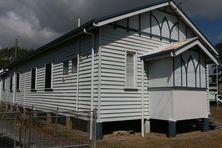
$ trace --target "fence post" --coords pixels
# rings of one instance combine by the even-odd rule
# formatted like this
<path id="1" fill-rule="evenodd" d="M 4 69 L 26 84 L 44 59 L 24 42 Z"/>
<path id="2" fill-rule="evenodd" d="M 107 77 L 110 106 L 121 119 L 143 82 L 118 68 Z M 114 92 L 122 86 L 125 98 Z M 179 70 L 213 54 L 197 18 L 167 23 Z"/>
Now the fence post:
<path id="1" fill-rule="evenodd" d="M 72 125 L 71 116 L 68 116 L 67 114 L 66 119 L 66 128 L 68 129 L 72 129 Z"/>
<path id="2" fill-rule="evenodd" d="M 29 148 L 31 147 L 31 140 L 32 130 L 32 126 L 33 114 L 34 108 L 32 104 L 32 108 L 29 114 L 29 138 L 28 136 L 29 140 L 28 142 Z"/>
<path id="3" fill-rule="evenodd" d="M 56 114 L 55 119 L 56 117 L 55 122 L 55 126 L 54 131 L 55 141 L 57 141 L 57 130 L 58 116 L 59 108 L 57 106 Z"/>
<path id="4" fill-rule="evenodd" d="M 19 109 L 19 105 L 17 103 L 16 105 L 16 111 L 21 111 Z"/>
<path id="5" fill-rule="evenodd" d="M 6 108 L 5 109 L 7 113 L 8 110 L 8 102 L 6 102 Z"/>
<path id="6" fill-rule="evenodd" d="M 22 124 L 23 118 L 21 117 L 21 112 L 19 115 L 20 115 L 18 118 L 19 122 L 19 144 L 20 148 L 22 147 Z M 25 141 L 23 144 L 24 146 Z"/>
<path id="7" fill-rule="evenodd" d="M 10 104 L 10 111 L 13 112 L 14 106 L 14 104 Z"/>
<path id="8" fill-rule="evenodd" d="M 97 109 L 96 107 L 93 111 L 93 124 L 92 137 L 92 147 L 95 148 L 96 148 L 96 127 L 97 113 Z"/>
<path id="9" fill-rule="evenodd" d="M 47 117 L 46 122 L 49 126 L 50 125 L 52 124 L 52 118 L 51 113 L 47 112 Z"/>
<path id="10" fill-rule="evenodd" d="M 16 102 L 13 106 L 12 112 L 14 111 L 18 111 L 16 110 L 17 108 L 17 104 Z"/>
<path id="11" fill-rule="evenodd" d="M 16 140 L 17 126 L 17 121 L 16 123 L 17 119 L 17 112 L 14 117 L 14 132 L 13 130 L 14 134 L 14 148 L 16 147 Z"/>

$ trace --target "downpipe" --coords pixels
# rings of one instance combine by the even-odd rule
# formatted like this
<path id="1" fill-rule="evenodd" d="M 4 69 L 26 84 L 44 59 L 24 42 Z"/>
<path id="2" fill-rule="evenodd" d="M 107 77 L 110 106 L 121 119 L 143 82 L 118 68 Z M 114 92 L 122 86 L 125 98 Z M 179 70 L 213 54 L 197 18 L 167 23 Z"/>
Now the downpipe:
<path id="1" fill-rule="evenodd" d="M 94 54 L 95 56 L 94 49 L 94 45 L 95 45 L 94 43 L 95 37 L 94 33 L 89 32 L 84 28 L 83 30 L 84 34 L 91 36 L 92 40 L 91 47 L 92 45 L 91 50 L 91 59 L 92 57 L 91 64 L 91 101 L 90 112 L 91 110 L 90 117 L 90 140 L 94 139 L 93 138 L 93 109 L 94 93 Z"/>

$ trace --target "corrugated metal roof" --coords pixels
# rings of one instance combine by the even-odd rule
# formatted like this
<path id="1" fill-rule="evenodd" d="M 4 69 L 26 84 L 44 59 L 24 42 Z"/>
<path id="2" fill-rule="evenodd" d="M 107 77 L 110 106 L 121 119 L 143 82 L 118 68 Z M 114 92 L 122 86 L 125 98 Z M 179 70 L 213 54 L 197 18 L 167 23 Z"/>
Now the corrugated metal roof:
<path id="1" fill-rule="evenodd" d="M 196 37 L 189 39 L 178 42 L 172 43 L 168 45 L 168 46 L 161 49 L 156 52 L 151 53 L 147 55 L 140 57 L 143 59 L 154 59 L 152 58 L 158 59 L 160 57 L 170 56 L 171 52 L 173 52 L 184 47 L 185 46 L 189 45 L 190 43 L 194 43 L 193 42 L 198 40 L 198 38 Z"/>
<path id="2" fill-rule="evenodd" d="M 195 37 L 193 38 L 188 39 L 178 42 L 172 43 L 166 48 L 164 48 L 160 51 L 158 52 L 167 51 L 174 50 L 184 46 L 185 45 L 186 45 L 198 39 L 199 38 Z"/>

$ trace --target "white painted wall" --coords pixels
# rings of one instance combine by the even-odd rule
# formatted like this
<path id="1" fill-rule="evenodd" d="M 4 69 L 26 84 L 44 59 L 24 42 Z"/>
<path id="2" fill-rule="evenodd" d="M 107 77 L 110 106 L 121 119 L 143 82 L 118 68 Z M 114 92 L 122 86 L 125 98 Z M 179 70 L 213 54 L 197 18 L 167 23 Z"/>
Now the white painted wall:
<path id="1" fill-rule="evenodd" d="M 18 105 L 33 106 L 37 109 L 42 110 L 56 110 L 57 106 L 61 109 L 70 110 L 76 110 L 76 105 L 80 111 L 86 110 L 90 110 L 91 76 L 91 36 L 81 36 L 79 44 L 77 38 L 71 40 L 61 45 L 32 58 L 24 63 L 19 64 L 16 68 L 16 72 L 20 72 L 20 91 L 16 93 L 16 100 L 15 100 Z M 45 84 L 45 64 L 50 63 L 51 61 L 53 64 L 53 83 L 52 81 L 53 90 L 52 92 L 44 90 Z M 76 88 L 77 80 L 77 74 L 71 73 L 71 64 L 72 59 L 76 57 L 79 50 L 81 57 L 79 68 L 79 99 L 77 104 Z M 7 72 L 6 89 L 1 96 L 6 102 L 13 103 L 12 100 L 13 93 L 9 91 L 10 77 L 14 73 L 14 68 L 10 69 L 8 74 Z M 31 91 L 31 68 L 37 68 L 37 85 L 36 92 Z M 95 72 L 94 76 L 95 86 L 95 94 L 97 90 L 98 70 L 98 57 L 96 53 L 95 58 Z M 63 75 L 63 61 L 67 61 L 65 60 L 69 60 L 69 75 Z M 96 44 L 95 51 L 99 47 Z M 98 44 L 98 41 L 95 42 Z"/>
<path id="2" fill-rule="evenodd" d="M 151 88 L 154 87 L 172 87 L 173 85 L 173 78 L 172 74 L 173 70 L 173 62 L 172 58 L 163 58 L 165 59 L 160 59 L 152 61 L 149 61 L 148 65 L 149 71 L 149 85 Z"/>
<path id="3" fill-rule="evenodd" d="M 150 61 L 148 62 L 149 76 L 149 84 L 150 112 L 150 118 L 153 119 L 166 120 L 175 121 L 191 119 L 206 118 L 208 117 L 209 107 L 209 103 L 207 97 L 206 79 L 205 59 L 204 55 L 197 50 L 195 51 L 191 50 L 181 54 L 185 62 L 185 65 L 189 65 L 187 72 L 187 87 L 186 84 L 186 77 L 185 68 L 180 66 L 181 62 L 181 57 L 179 56 L 175 58 L 175 86 L 173 86 L 173 58 L 167 58 Z M 187 59 L 192 55 L 195 66 L 200 62 L 200 67 L 197 68 L 196 80 L 196 87 L 195 84 L 195 77 L 194 66 L 192 62 Z M 182 77 L 180 76 L 182 71 Z"/>
<path id="4" fill-rule="evenodd" d="M 150 91 L 149 95 L 150 99 L 150 118 L 153 119 L 163 120 L 174 121 L 174 116 L 173 111 L 174 113 L 173 104 L 173 94 L 172 90 L 168 89 L 156 89 L 158 90 L 154 90 Z"/>
<path id="5" fill-rule="evenodd" d="M 194 90 L 196 89 L 190 90 L 181 90 L 163 89 L 159 89 L 159 91 L 151 91 L 150 94 L 150 118 L 153 119 L 163 120 L 170 121 L 176 121 L 193 119 L 208 118 L 207 99 L 207 97 L 206 90 Z"/>
<path id="6" fill-rule="evenodd" d="M 152 79 L 148 77 L 149 71 L 147 67 L 144 73 L 144 90 L 141 91 L 142 81 L 142 64 L 140 57 L 160 49 L 170 43 L 168 41 L 153 37 L 152 39 L 148 34 L 139 35 L 139 33 L 134 31 L 127 32 L 127 30 L 106 25 L 100 28 L 100 34 L 96 36 L 96 44 L 98 44 L 95 49 L 94 78 L 94 99 L 93 101 L 94 107 L 98 107 L 98 122 L 122 121 L 129 120 L 141 119 L 142 113 L 142 99 L 141 101 L 142 92 L 144 91 L 144 112 L 145 118 L 149 119 L 151 115 L 157 114 L 155 110 L 158 104 L 165 107 L 159 111 L 158 118 L 165 117 L 172 118 L 172 109 L 170 105 L 172 92 L 170 91 L 161 92 L 148 91 L 149 88 L 158 84 L 162 86 L 168 86 L 172 85 L 172 76 L 167 77 L 172 69 L 172 65 L 171 61 L 165 61 L 161 64 L 161 60 L 153 64 L 151 70 L 153 69 Z M 16 103 L 23 105 L 34 105 L 37 109 L 46 110 L 55 110 L 57 106 L 64 109 L 75 110 L 77 106 L 80 111 L 90 109 L 91 96 L 91 62 L 92 58 L 90 53 L 91 49 L 91 42 L 90 37 L 82 36 L 78 45 L 78 39 L 74 39 L 35 57 L 21 64 L 17 67 L 17 71 L 20 72 L 20 92 L 16 92 Z M 137 90 L 125 91 L 125 81 L 126 51 L 132 51 L 136 53 L 137 71 L 136 77 L 137 81 Z M 79 80 L 79 88 L 77 89 L 77 74 L 70 74 L 67 76 L 62 76 L 62 64 L 64 60 L 70 60 L 70 72 L 71 70 L 71 61 L 77 54 L 80 49 Z M 45 63 L 53 62 L 53 92 L 44 92 L 44 83 Z M 150 13 L 145 13 L 141 15 L 142 32 L 150 33 Z M 165 16 L 168 18 L 171 28 L 178 18 L 158 11 L 153 11 L 153 14 L 158 17 L 158 20 L 162 20 Z M 31 92 L 31 69 L 37 67 L 37 92 Z M 12 101 L 12 94 L 9 90 L 9 77 L 13 71 L 11 68 L 6 83 L 7 90 L 2 93 L 3 99 L 10 102 Z M 185 39 L 185 25 L 181 22 L 180 28 L 175 28 L 172 35 L 173 39 L 178 38 L 178 29 L 181 31 L 179 35 L 181 40 Z M 129 19 L 129 27 L 138 30 L 138 15 Z M 155 22 L 152 25 L 154 34 L 159 35 L 160 31 Z M 126 19 L 116 23 L 126 28 Z M 157 75 L 159 63 L 163 73 Z M 170 34 L 164 31 L 162 36 L 166 37 Z M 187 31 L 191 38 L 192 34 L 188 27 Z M 98 48 L 100 51 L 101 56 L 99 60 Z M 155 101 L 153 96 L 158 96 Z M 166 28 L 166 23 L 164 23 L 164 28 Z M 76 96 L 78 90 L 79 96 Z"/>
<path id="7" fill-rule="evenodd" d="M 101 106 L 100 113 L 101 115 L 99 120 L 102 122 L 119 121 L 130 120 L 141 119 L 141 83 L 141 79 L 142 65 L 140 57 L 149 53 L 165 45 L 165 44 L 159 41 L 152 40 L 147 36 L 140 36 L 136 33 L 132 32 L 127 32 L 122 29 L 115 29 L 112 27 L 107 25 L 107 26 L 101 28 L 101 76 L 101 101 L 100 99 Z M 129 91 L 124 90 L 125 88 L 125 79 L 126 55 L 126 51 L 131 51 L 136 52 L 137 56 L 137 77 L 136 75 L 137 83 L 137 90 Z M 144 73 L 144 79 L 145 105 L 144 110 L 145 118 L 149 118 L 149 101 L 147 87 L 148 89 L 148 78 L 146 73 Z"/>
<path id="8" fill-rule="evenodd" d="M 142 112 L 141 103 L 141 92 L 142 94 L 141 85 L 142 85 L 141 78 L 141 72 L 142 70 L 140 57 L 142 56 L 158 50 L 169 44 L 169 41 L 164 40 L 160 40 L 160 38 L 151 37 L 147 34 L 138 35 L 140 34 L 138 32 L 132 31 L 127 32 L 127 19 L 116 22 L 116 24 L 124 28 L 116 28 L 109 25 L 104 26 L 100 29 L 101 63 L 101 94 L 99 100 L 101 108 L 99 108 L 99 122 L 119 121 L 141 119 Z M 153 73 L 152 77 L 148 78 L 148 74 L 149 70 L 145 70 L 144 77 L 145 106 L 144 108 L 145 118 L 150 118 L 150 95 L 147 89 L 151 84 L 155 85 L 157 80 L 159 76 L 162 76 L 158 83 L 162 83 L 162 86 L 172 85 L 172 75 L 169 74 L 172 72 L 172 61 L 166 61 L 162 63 L 162 68 L 157 67 L 156 65 L 152 65 L 151 69 L 155 69 L 156 73 Z M 125 55 L 126 51 L 132 51 L 137 53 L 137 91 L 125 91 L 125 63 L 126 62 Z M 167 14 L 163 12 L 157 11 L 152 11 L 153 15 L 157 16 L 161 24 L 163 18 L 167 17 L 171 28 L 175 22 L 178 21 L 178 17 Z M 150 12 L 141 14 L 141 30 L 147 33 L 150 33 Z M 139 30 L 139 16 L 136 16 L 129 18 L 129 29 Z M 154 34 L 161 35 L 156 32 L 160 32 L 159 28 L 156 25 L 152 17 L 152 29 Z M 178 39 L 178 26 L 172 33 L 173 39 Z M 169 36 L 169 32 L 162 32 L 165 37 Z M 185 38 L 185 33 L 183 28 L 180 33 Z M 164 71 L 159 75 L 157 74 L 161 68 Z M 166 24 L 164 22 L 163 26 L 166 28 Z M 168 75 L 170 77 L 162 77 Z M 181 40 L 186 39 L 181 37 Z M 189 29 L 186 31 L 190 31 Z"/>
<path id="9" fill-rule="evenodd" d="M 207 99 L 207 97 L 206 90 L 199 91 L 194 89 L 195 90 L 174 90 L 173 93 L 173 106 L 174 112 L 173 110 L 174 116 L 174 120 L 178 121 L 180 120 L 195 119 L 204 118 L 208 118 Z"/>

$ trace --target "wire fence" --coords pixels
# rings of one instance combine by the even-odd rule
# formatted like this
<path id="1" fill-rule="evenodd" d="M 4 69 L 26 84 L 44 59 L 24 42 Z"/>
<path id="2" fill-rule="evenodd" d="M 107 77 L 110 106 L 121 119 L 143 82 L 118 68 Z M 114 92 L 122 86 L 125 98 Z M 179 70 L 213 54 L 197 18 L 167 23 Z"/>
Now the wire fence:
<path id="1" fill-rule="evenodd" d="M 7 147 L 32 148 L 58 148 L 87 147 L 96 147 L 95 129 L 96 115 L 96 110 L 84 112 L 77 112 L 73 111 L 65 112 L 59 111 L 59 109 L 53 112 L 43 112 L 35 110 L 33 108 L 27 108 L 25 109 L 14 106 L 8 106 L 8 104 L 2 104 L 0 112 L 0 148 Z M 11 110 L 9 112 L 5 110 Z"/>

